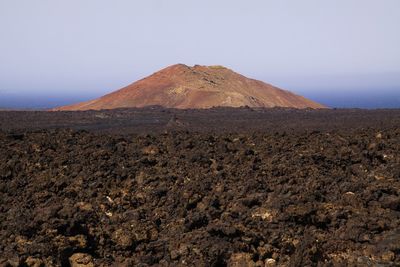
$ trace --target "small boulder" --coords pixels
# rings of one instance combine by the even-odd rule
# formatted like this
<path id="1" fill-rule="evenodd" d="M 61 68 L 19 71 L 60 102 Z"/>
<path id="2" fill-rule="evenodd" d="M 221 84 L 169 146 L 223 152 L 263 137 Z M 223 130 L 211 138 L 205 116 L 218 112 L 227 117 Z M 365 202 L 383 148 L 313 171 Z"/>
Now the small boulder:
<path id="1" fill-rule="evenodd" d="M 265 267 L 271 267 L 276 266 L 276 260 L 272 258 L 269 258 L 265 260 Z"/>
<path id="2" fill-rule="evenodd" d="M 91 255 L 84 253 L 74 253 L 69 259 L 69 260 L 71 267 L 94 267 L 93 259 Z"/>
<path id="3" fill-rule="evenodd" d="M 394 260 L 395 259 L 395 255 L 394 252 L 390 251 L 386 251 L 388 252 L 383 253 L 381 257 L 383 261 L 388 262 L 390 262 Z"/>
<path id="4" fill-rule="evenodd" d="M 232 254 L 228 262 L 228 267 L 255 267 L 256 265 L 254 261 L 252 259 L 252 255 L 248 253 L 234 253 L 236 254 Z"/>
<path id="5" fill-rule="evenodd" d="M 175 260 L 182 256 L 186 256 L 189 252 L 189 248 L 188 245 L 184 244 L 180 244 L 178 248 L 176 249 L 171 249 L 170 251 L 170 255 L 172 260 Z"/>
<path id="6" fill-rule="evenodd" d="M 112 240 L 118 245 L 123 248 L 127 248 L 131 246 L 132 246 L 133 242 L 132 237 L 131 239 L 130 233 L 122 229 L 119 229 L 115 231 L 112 236 Z"/>
<path id="7" fill-rule="evenodd" d="M 25 261 L 26 266 L 33 267 L 40 267 L 44 266 L 44 265 L 43 261 L 37 258 L 36 258 L 29 256 Z"/>

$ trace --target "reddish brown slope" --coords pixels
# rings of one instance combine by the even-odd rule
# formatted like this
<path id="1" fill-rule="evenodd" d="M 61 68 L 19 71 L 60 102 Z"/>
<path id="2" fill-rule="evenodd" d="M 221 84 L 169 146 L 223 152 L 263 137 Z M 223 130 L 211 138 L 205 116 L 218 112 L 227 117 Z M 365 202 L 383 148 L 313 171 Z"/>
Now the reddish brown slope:
<path id="1" fill-rule="evenodd" d="M 160 105 L 165 107 L 182 108 L 208 108 L 216 106 L 228 106 L 237 107 L 241 106 L 260 107 L 271 107 L 318 108 L 324 108 L 324 106 L 300 96 L 294 94 L 257 80 L 247 78 L 231 70 L 221 66 L 198 66 L 191 67 L 181 64 L 177 64 L 166 68 L 148 77 L 138 81 L 124 88 L 106 95 L 97 99 L 68 106 L 58 108 L 55 110 L 71 110 L 108 109 L 128 107 L 140 107 L 152 105 Z"/>

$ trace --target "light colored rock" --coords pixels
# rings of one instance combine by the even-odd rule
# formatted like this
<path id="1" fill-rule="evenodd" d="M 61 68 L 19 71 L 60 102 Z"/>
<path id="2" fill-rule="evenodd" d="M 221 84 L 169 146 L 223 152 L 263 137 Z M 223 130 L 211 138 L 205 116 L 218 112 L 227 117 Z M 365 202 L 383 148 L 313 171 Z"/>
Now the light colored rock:
<path id="1" fill-rule="evenodd" d="M 44 265 L 43 261 L 37 258 L 35 258 L 30 256 L 25 260 L 25 264 L 30 267 L 40 267 L 44 266 Z"/>
<path id="2" fill-rule="evenodd" d="M 388 252 L 383 253 L 381 257 L 383 261 L 389 262 L 394 260 L 395 256 L 394 252 L 390 251 L 386 251 Z"/>
<path id="3" fill-rule="evenodd" d="M 155 146 L 152 145 L 145 147 L 142 149 L 142 153 L 145 154 L 150 155 L 154 155 L 159 153 L 159 149 Z"/>
<path id="4" fill-rule="evenodd" d="M 265 260 L 265 267 L 269 267 L 276 266 L 276 260 L 271 258 L 269 258 Z"/>
<path id="5" fill-rule="evenodd" d="M 94 267 L 93 259 L 91 255 L 84 253 L 74 253 L 69 259 L 69 260 L 71 267 Z"/>
<path id="6" fill-rule="evenodd" d="M 6 260 L 8 259 L 1 259 L 0 257 L 0 266 L 3 267 L 16 267 L 20 266 L 20 263 L 19 258 L 13 258 Z"/>
<path id="7" fill-rule="evenodd" d="M 228 262 L 228 267 L 255 267 L 256 265 L 255 263 L 252 259 L 252 255 L 248 253 L 234 253 L 236 254 L 232 254 Z"/>
<path id="8" fill-rule="evenodd" d="M 270 211 L 264 208 L 260 208 L 256 210 L 252 215 L 253 218 L 257 217 L 261 217 L 264 220 L 271 221 L 273 218 L 273 212 Z"/>

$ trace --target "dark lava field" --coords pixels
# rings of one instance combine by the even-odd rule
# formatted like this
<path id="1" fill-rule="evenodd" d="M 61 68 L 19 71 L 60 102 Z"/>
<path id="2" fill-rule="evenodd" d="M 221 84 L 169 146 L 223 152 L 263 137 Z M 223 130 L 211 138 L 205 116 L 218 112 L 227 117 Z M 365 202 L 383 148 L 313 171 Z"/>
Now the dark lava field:
<path id="1" fill-rule="evenodd" d="M 78 112 L 0 111 L 0 266 L 63 266 L 82 267 L 105 266 L 237 266 L 400 266 L 400 110 L 300 110 L 284 109 L 218 108 L 206 110 L 177 110 L 152 108 Z"/>

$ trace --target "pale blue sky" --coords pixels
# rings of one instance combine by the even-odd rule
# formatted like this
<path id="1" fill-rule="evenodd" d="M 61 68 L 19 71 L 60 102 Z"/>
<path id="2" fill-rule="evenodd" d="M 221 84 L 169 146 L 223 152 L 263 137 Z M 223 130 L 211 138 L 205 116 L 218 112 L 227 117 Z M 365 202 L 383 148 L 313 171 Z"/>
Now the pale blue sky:
<path id="1" fill-rule="evenodd" d="M 0 0 L 0 106 L 13 105 L 36 101 L 37 106 L 52 106 L 94 97 L 115 90 L 168 65 L 177 63 L 211 65 L 215 64 L 224 65 L 249 77 L 256 78 L 335 106 L 342 105 L 328 102 L 335 97 L 354 98 L 355 93 L 390 96 L 391 106 L 400 106 L 400 0 L 394 0 L 241 0 L 134 0 Z"/>

